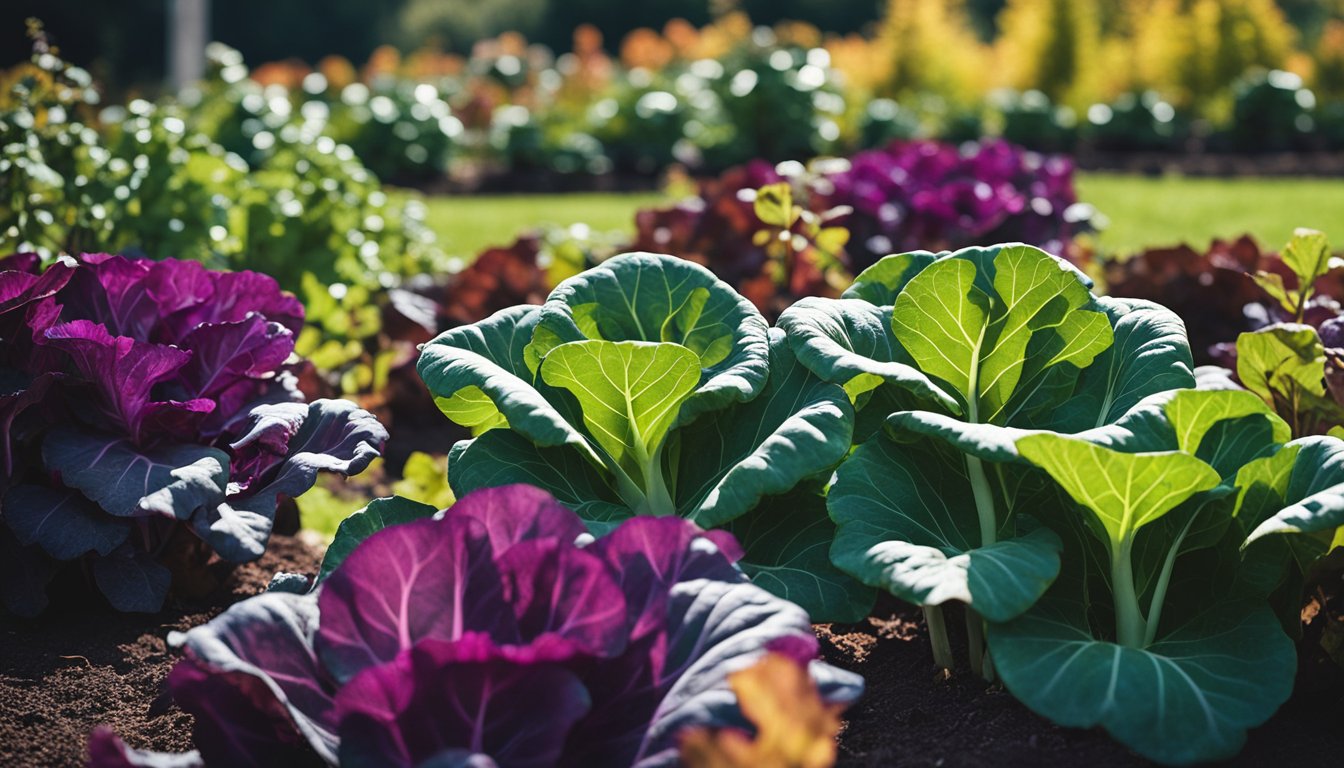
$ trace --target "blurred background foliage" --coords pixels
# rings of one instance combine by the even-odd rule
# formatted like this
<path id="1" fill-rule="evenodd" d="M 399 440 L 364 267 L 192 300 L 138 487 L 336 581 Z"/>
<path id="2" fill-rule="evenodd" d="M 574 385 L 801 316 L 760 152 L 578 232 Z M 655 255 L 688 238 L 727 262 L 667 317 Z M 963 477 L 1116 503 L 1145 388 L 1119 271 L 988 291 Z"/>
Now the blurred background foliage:
<path id="1" fill-rule="evenodd" d="M 1036 86 L 1057 102 L 1069 103 L 1070 96 L 1120 78 L 1132 86 L 1167 86 L 1163 73 L 1173 73 L 1185 98 L 1192 100 L 1233 80 L 1250 64 L 1285 66 L 1292 51 L 1326 50 L 1337 59 L 1344 57 L 1344 33 L 1330 22 L 1344 17 L 1344 0 L 640 0 L 391 0 L 375 3 L 359 0 L 218 0 L 212 4 L 211 35 L 255 62 L 294 58 L 312 64 L 331 54 L 362 62 L 388 41 L 404 52 L 426 47 L 467 54 L 475 43 L 510 30 L 559 51 L 569 47 L 576 26 L 593 23 L 607 40 L 618 40 L 639 27 L 661 28 L 669 19 L 682 18 L 698 28 L 731 11 L 743 11 L 760 25 L 787 20 L 806 22 L 831 35 L 865 34 L 905 42 L 894 60 L 881 63 L 897 87 L 955 82 L 968 71 L 998 72 L 981 46 L 991 43 L 1013 87 Z M 164 75 L 165 0 L 125 0 L 96 4 L 85 0 L 10 0 L 0 5 L 0 68 L 27 59 L 22 20 L 32 15 L 43 19 L 68 57 L 116 89 L 157 85 Z"/>

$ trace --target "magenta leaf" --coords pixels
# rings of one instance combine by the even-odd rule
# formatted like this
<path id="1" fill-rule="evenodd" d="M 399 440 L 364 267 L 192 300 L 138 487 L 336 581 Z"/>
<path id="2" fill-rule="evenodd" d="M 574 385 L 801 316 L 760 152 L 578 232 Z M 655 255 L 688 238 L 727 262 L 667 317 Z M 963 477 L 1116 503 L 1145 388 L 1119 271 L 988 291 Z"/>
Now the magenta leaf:
<path id="1" fill-rule="evenodd" d="M 538 539 L 518 542 L 496 558 L 518 625 L 521 639 L 535 647 L 544 647 L 550 657 L 564 659 L 578 653 L 599 657 L 613 657 L 625 649 L 627 634 L 627 604 L 620 586 L 602 559 L 562 539 Z"/>
<path id="2" fill-rule="evenodd" d="M 175 667 L 167 682 L 181 708 L 197 717 L 193 737 L 204 758 L 212 765 L 273 765 L 286 755 L 298 755 L 305 743 L 325 759 L 334 762 L 336 745 L 333 693 L 335 685 L 323 669 L 312 645 L 318 617 L 317 602 L 313 597 L 267 592 L 236 605 L 214 620 L 185 634 L 183 641 L 187 657 Z"/>
<path id="3" fill-rule="evenodd" d="M 694 524 L 677 517 L 636 517 L 625 522 L 612 532 L 595 542 L 590 549 L 618 573 L 629 609 L 632 639 L 641 638 L 661 626 L 665 618 L 669 591 L 677 582 L 698 578 L 707 578 L 733 582 L 746 581 L 745 577 L 716 543 Z M 732 541 L 731 535 L 719 533 L 720 540 Z"/>
<path id="4" fill-rule="evenodd" d="M 111 336 L 106 327 L 87 320 L 76 320 L 49 328 L 46 333 L 47 344 L 68 354 L 79 373 L 96 388 L 104 413 L 114 427 L 118 428 L 138 443 L 141 437 L 141 425 L 149 410 L 154 386 L 174 375 L 188 363 L 192 353 L 177 348 L 143 342 L 124 336 Z"/>
<path id="5" fill-rule="evenodd" d="M 471 631 L 488 633 L 502 644 L 517 640 L 516 623 L 504 600 L 504 589 L 484 527 L 474 520 L 452 517 L 442 520 L 419 520 L 385 529 L 366 539 L 326 580 L 318 598 L 322 619 L 316 642 L 323 663 L 338 681 L 346 682 L 363 669 L 389 662 L 422 639 L 454 640 Z"/>
<path id="6" fill-rule="evenodd" d="M 587 531 L 580 517 L 544 490 L 530 485 L 514 484 L 478 490 L 466 495 L 452 507 L 452 515 L 478 519 L 486 528 L 497 555 L 520 541 L 539 538 L 554 538 L 570 544 Z"/>
<path id="7" fill-rule="evenodd" d="M 407 651 L 392 663 L 365 670 L 343 688 L 337 698 L 342 766 L 413 766 L 431 764 L 459 764 L 473 755 L 487 755 L 497 764 L 514 768 L 549 768 L 559 761 L 569 729 L 589 711 L 589 696 L 576 674 L 562 665 L 515 658 L 478 634 L 457 643 L 425 642 Z"/>

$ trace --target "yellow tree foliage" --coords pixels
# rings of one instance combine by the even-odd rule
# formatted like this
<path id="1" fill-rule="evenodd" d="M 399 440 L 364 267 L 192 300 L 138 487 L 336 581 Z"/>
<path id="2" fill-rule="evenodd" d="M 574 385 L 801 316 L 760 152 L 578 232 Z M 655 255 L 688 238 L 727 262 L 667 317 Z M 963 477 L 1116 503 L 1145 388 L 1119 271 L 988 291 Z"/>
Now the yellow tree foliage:
<path id="1" fill-rule="evenodd" d="M 1204 109 L 1233 82 L 1254 67 L 1276 68 L 1285 65 L 1293 46 L 1295 33 L 1274 0 L 1136 0 L 1135 27 L 1135 59 L 1140 65 L 1140 78 L 1143 84 L 1156 89 L 1178 103 Z"/>
<path id="2" fill-rule="evenodd" d="M 914 93 L 934 92 L 954 102 L 966 103 L 977 99 L 985 91 L 986 51 L 971 30 L 962 0 L 888 0 L 885 15 L 878 36 L 887 63 L 885 83 L 877 90 L 885 95 L 898 96 Z"/>
<path id="3" fill-rule="evenodd" d="M 1101 37 L 1098 0 L 1009 0 L 998 18 L 1001 34 L 997 44 L 999 62 L 1011 86 L 1021 90 L 1033 89 L 1042 91 L 1056 103 L 1084 107 L 1097 96 L 1093 80 L 1096 74 Z"/>
<path id="4" fill-rule="evenodd" d="M 1314 85 L 1321 95 L 1332 98 L 1344 98 L 1344 21 L 1331 20 L 1324 28 L 1316 51 Z"/>

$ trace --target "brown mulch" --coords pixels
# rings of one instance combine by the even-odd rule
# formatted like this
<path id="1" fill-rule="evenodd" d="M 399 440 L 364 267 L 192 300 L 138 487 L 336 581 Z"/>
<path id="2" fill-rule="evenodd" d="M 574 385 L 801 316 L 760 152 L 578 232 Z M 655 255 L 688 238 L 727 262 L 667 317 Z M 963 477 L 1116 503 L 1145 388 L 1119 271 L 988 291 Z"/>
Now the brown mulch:
<path id="1" fill-rule="evenodd" d="M 865 675 L 866 695 L 848 711 L 840 742 L 839 767 L 934 766 L 1005 768 L 1010 766 L 1112 768 L 1152 765 L 1110 739 L 1103 731 L 1060 728 L 1031 712 L 1000 686 L 988 686 L 964 668 L 948 678 L 935 668 L 919 608 L 884 597 L 870 619 L 854 625 L 817 625 L 825 659 L 833 664 Z M 1266 724 L 1252 731 L 1244 751 L 1227 765 L 1242 767 L 1275 766 L 1298 768 L 1344 765 L 1344 693 L 1339 668 L 1319 653 L 1310 628 L 1303 643 L 1297 689 L 1292 699 Z M 949 609 L 946 623 L 958 659 L 965 658 L 962 616 Z"/>
<path id="2" fill-rule="evenodd" d="M 76 766 L 85 763 L 87 734 L 97 725 L 109 724 L 132 746 L 168 751 L 190 750 L 191 717 L 171 704 L 164 695 L 163 683 L 177 656 L 165 646 L 168 633 L 203 624 L 233 603 L 264 590 L 275 571 L 315 574 L 320 566 L 321 553 L 293 536 L 274 535 L 262 559 L 221 574 L 222 582 L 210 595 L 200 601 L 171 603 L 158 615 L 118 614 L 90 599 L 68 602 L 29 622 L 0 616 L 0 766 Z"/>

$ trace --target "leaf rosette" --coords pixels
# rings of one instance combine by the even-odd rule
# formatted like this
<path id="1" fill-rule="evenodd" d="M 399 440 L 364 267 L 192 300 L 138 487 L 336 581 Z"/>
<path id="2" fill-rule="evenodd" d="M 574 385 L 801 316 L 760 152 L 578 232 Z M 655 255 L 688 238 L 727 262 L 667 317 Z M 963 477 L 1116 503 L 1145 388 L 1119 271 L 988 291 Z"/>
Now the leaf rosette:
<path id="1" fill-rule="evenodd" d="M 476 430 L 477 438 L 456 444 L 450 454 L 448 478 L 456 495 L 513 482 L 543 487 L 581 515 L 594 533 L 603 533 L 633 515 L 680 516 L 707 528 L 737 525 L 749 555 L 745 570 L 765 577 L 771 588 L 824 617 L 854 620 L 865 614 L 872 594 L 833 569 L 818 553 L 832 536 L 818 503 L 820 485 L 849 449 L 854 412 L 842 389 L 813 375 L 796 360 L 782 332 L 770 330 L 756 308 L 701 266 L 668 256 L 635 253 L 618 256 L 559 284 L 542 307 L 517 306 L 442 335 L 423 348 L 418 370 L 448 418 Z M 800 523 L 780 538 L 766 508 L 778 510 Z M 818 519 L 794 514 L 800 504 Z M 757 543 L 748 534 L 755 530 L 767 539 Z"/>
<path id="2" fill-rule="evenodd" d="M 359 473 L 377 454 L 388 434 L 372 415 L 343 400 L 304 402 L 291 371 L 295 332 L 303 325 L 303 307 L 270 278 L 253 272 L 213 272 L 194 262 L 88 254 L 44 266 L 34 255 L 17 255 L 0 261 L 0 487 L 0 549 L 22 575 L 0 581 L 0 597 L 11 611 L 32 615 L 46 607 L 46 583 L 62 563 L 85 559 L 96 586 L 117 610 L 151 612 L 161 607 L 174 580 L 170 565 L 187 574 L 213 554 L 233 563 L 260 558 L 269 539 L 279 499 L 307 491 L 319 471 Z"/>
<path id="3" fill-rule="evenodd" d="M 1017 244 L 942 253 L 915 252 L 886 257 L 860 275 L 840 299 L 804 299 L 779 320 L 798 359 L 822 379 L 843 386 L 858 411 L 854 453 L 839 469 L 827 503 L 838 528 L 830 556 L 842 570 L 911 602 L 931 607 L 959 600 L 990 621 L 1007 621 L 1031 607 L 1059 574 L 1061 541 L 1037 510 L 1048 487 L 1017 453 L 1014 438 L 1031 431 L 1078 432 L 1113 423 L 1147 395 L 1195 384 L 1181 320 L 1154 303 L 1093 297 L 1088 280 L 1071 265 L 1034 247 Z"/>

